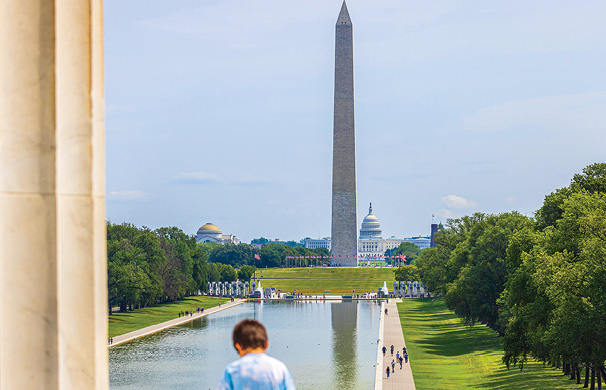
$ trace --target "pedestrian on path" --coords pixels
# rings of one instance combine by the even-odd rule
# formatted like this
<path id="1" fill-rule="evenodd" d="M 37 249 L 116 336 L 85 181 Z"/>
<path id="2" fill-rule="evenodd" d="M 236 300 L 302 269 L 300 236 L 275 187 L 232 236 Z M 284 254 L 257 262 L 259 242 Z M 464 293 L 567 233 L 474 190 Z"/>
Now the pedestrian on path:
<path id="1" fill-rule="evenodd" d="M 394 345 L 391 345 L 391 355 L 393 355 L 394 351 Z"/>
<path id="2" fill-rule="evenodd" d="M 390 375 L 390 370 L 389 365 L 386 370 L 387 378 L 388 380 Z"/>
<path id="3" fill-rule="evenodd" d="M 405 352 L 404 358 L 406 363 L 408 363 L 408 359 L 409 355 L 406 353 Z"/>
<path id="4" fill-rule="evenodd" d="M 396 360 L 399 361 L 400 356 L 399 352 L 400 351 L 396 352 Z"/>
<path id="5" fill-rule="evenodd" d="M 384 311 L 385 315 L 388 315 L 388 310 L 386 307 Z"/>
<path id="6" fill-rule="evenodd" d="M 393 358 L 391 364 L 392 368 L 392 372 L 396 373 L 395 372 L 395 362 Z"/>
<path id="7" fill-rule="evenodd" d="M 401 356 L 399 357 L 400 369 L 402 369 L 403 359 L 403 357 Z"/>
<path id="8" fill-rule="evenodd" d="M 404 346 L 402 350 L 403 350 L 403 354 L 405 354 L 407 352 L 407 348 Z"/>
<path id="9" fill-rule="evenodd" d="M 386 351 L 387 349 L 384 345 L 382 349 L 383 355 L 384 357 L 386 355 Z"/>

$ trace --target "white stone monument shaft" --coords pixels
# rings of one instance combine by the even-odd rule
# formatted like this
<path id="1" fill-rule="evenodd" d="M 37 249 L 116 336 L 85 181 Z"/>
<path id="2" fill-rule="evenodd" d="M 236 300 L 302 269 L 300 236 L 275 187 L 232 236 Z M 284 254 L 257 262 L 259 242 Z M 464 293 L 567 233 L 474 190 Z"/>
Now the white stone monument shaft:
<path id="1" fill-rule="evenodd" d="M 331 243 L 332 265 L 351 266 L 357 266 L 357 227 L 356 194 L 355 137 L 354 100 L 353 55 L 353 26 L 344 1 L 336 25 L 335 64 L 334 126 L 333 139 L 333 166 Z"/>

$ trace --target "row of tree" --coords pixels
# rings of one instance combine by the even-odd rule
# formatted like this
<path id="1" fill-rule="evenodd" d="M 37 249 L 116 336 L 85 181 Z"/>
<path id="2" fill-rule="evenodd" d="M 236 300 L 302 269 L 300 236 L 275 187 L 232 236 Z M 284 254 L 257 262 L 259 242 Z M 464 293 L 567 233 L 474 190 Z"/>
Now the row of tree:
<path id="1" fill-rule="evenodd" d="M 385 253 L 386 263 L 390 264 L 395 260 L 388 258 L 391 256 L 399 256 L 401 255 L 406 257 L 406 264 L 416 264 L 416 260 L 421 251 L 420 247 L 415 244 L 407 242 L 402 242 L 398 247 L 388 250 Z M 397 262 L 397 260 L 394 261 Z"/>
<path id="2" fill-rule="evenodd" d="M 291 266 L 325 265 L 330 263 L 330 259 L 324 257 L 329 257 L 329 252 L 326 248 L 308 249 L 301 246 L 293 247 L 289 245 L 270 242 L 262 245 L 260 248 L 256 245 L 240 244 L 236 245 L 232 244 L 221 245 L 214 243 L 207 243 L 199 244 L 208 254 L 209 262 L 227 264 L 237 268 L 243 265 L 253 265 L 259 268 L 265 268 Z M 291 259 L 296 256 L 299 259 Z M 259 256 L 258 260 L 255 255 Z"/>
<path id="3" fill-rule="evenodd" d="M 602 378 L 606 380 L 604 365 L 606 352 L 606 164 L 599 163 L 586 167 L 581 174 L 574 175 L 570 185 L 546 196 L 544 203 L 533 219 L 515 212 L 492 215 L 477 213 L 471 216 L 450 220 L 435 236 L 437 246 L 421 252 L 417 260 L 422 279 L 433 291 L 445 293 L 446 304 L 470 326 L 479 321 L 497 331 L 503 338 L 505 364 L 523 366 L 528 359 L 533 358 L 560 367 L 574 379 L 581 383 L 581 370 L 585 370 L 585 384 L 587 388 L 590 375 L 592 389 L 597 378 L 599 388 Z"/>
<path id="4" fill-rule="evenodd" d="M 318 262 L 325 263 L 328 259 L 316 260 L 310 257 L 328 256 L 328 251 L 324 249 L 313 250 L 272 243 L 266 244 L 260 248 L 245 244 L 233 245 L 205 244 L 197 243 L 195 237 L 186 234 L 175 226 L 153 230 L 146 227 L 139 228 L 129 223 L 119 224 L 107 223 L 108 285 L 108 294 L 109 308 L 119 306 L 121 311 L 176 300 L 208 289 L 208 282 L 250 281 L 256 267 L 278 267 L 286 265 L 290 261 L 287 256 L 309 257 L 298 260 L 299 266 Z"/>

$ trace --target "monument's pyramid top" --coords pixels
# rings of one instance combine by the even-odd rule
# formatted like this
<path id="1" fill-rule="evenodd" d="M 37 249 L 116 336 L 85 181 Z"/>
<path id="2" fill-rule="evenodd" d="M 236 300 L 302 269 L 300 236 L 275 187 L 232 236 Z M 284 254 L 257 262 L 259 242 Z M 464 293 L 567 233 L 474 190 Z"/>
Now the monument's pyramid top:
<path id="1" fill-rule="evenodd" d="M 337 26 L 340 25 L 350 25 L 352 24 L 350 16 L 347 7 L 345 0 L 342 5 L 341 11 L 340 11 L 337 22 Z"/>

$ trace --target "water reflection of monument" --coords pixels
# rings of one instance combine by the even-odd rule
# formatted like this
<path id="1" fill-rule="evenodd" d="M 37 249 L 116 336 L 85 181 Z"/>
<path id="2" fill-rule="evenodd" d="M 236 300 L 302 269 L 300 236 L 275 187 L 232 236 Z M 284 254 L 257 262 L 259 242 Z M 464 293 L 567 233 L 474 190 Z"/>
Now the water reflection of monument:
<path id="1" fill-rule="evenodd" d="M 357 301 L 352 302 L 331 303 L 331 315 L 333 335 L 333 367 L 332 372 L 335 373 L 337 384 L 336 388 L 343 389 L 347 389 L 354 388 L 357 380 L 358 369 L 357 364 L 357 352 L 356 348 L 357 342 L 357 321 L 358 313 L 357 309 L 358 305 Z"/>

